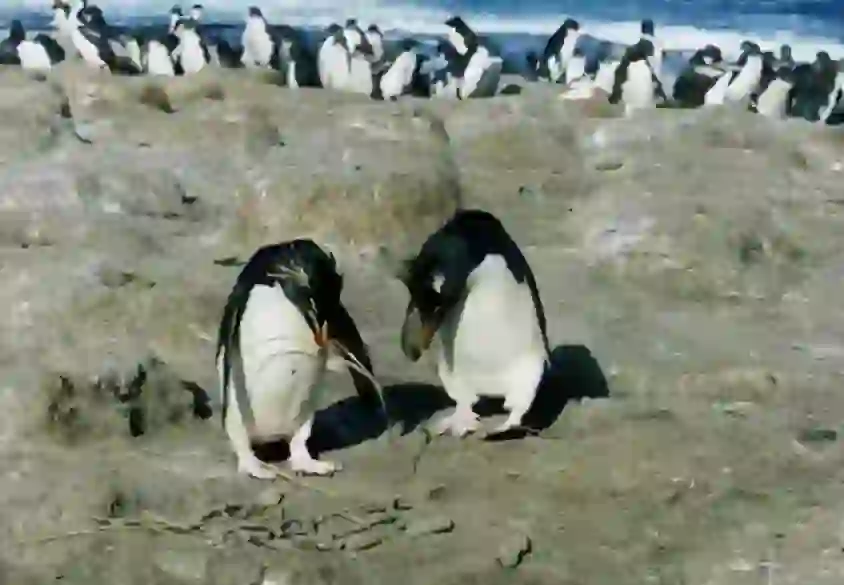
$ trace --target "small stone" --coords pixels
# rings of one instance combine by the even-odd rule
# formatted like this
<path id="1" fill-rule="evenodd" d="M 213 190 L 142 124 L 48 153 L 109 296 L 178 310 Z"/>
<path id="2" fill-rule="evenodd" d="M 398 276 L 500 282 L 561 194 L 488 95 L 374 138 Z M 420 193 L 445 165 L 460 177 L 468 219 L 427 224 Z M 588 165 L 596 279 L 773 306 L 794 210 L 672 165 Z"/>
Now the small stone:
<path id="1" fill-rule="evenodd" d="M 363 533 L 350 536 L 342 543 L 341 548 L 348 551 L 359 551 L 368 550 L 380 545 L 383 541 L 383 537 L 379 535 L 368 533 Z"/>
<path id="2" fill-rule="evenodd" d="M 372 503 L 373 504 L 366 504 L 361 506 L 361 510 L 367 514 L 380 513 L 386 512 L 387 508 L 385 505 Z"/>
<path id="3" fill-rule="evenodd" d="M 398 496 L 393 499 L 392 505 L 393 509 L 400 511 L 404 511 L 412 509 L 412 506 L 399 496 Z"/>
<path id="4" fill-rule="evenodd" d="M 500 546 L 497 558 L 497 562 L 504 568 L 514 568 L 520 565 L 523 560 L 531 551 L 532 547 L 532 543 L 530 539 L 527 535 L 521 534 L 512 537 L 505 542 Z"/>
<path id="5" fill-rule="evenodd" d="M 806 429 L 800 432 L 798 439 L 799 441 L 808 443 L 831 442 L 836 441 L 838 436 L 837 432 L 833 429 L 821 428 L 815 428 L 811 429 Z"/>
<path id="6" fill-rule="evenodd" d="M 271 487 L 260 492 L 256 498 L 255 503 L 260 506 L 265 507 L 270 507 L 275 506 L 281 503 L 285 496 L 285 494 L 278 488 Z"/>
<path id="7" fill-rule="evenodd" d="M 420 519 L 408 523 L 405 530 L 407 535 L 411 537 L 418 537 L 431 534 L 439 534 L 448 533 L 453 530 L 455 525 L 452 519 L 440 516 L 436 517 Z"/>
<path id="8" fill-rule="evenodd" d="M 447 491 L 446 486 L 441 484 L 430 489 L 428 493 L 428 499 L 434 501 L 441 500 L 445 496 Z"/>

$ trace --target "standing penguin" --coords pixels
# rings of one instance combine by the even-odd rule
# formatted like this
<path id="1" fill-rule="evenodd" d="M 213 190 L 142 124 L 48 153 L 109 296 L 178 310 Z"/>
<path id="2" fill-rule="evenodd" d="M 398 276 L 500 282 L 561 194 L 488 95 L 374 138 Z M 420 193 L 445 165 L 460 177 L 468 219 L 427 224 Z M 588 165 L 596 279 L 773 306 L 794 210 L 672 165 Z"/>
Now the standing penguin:
<path id="1" fill-rule="evenodd" d="M 623 101 L 626 116 L 637 110 L 655 107 L 655 96 L 667 101 L 667 97 L 658 78 L 652 69 L 649 57 L 653 55 L 653 44 L 646 39 L 642 39 L 628 48 L 615 72 L 613 88 L 608 100 L 612 105 Z"/>
<path id="2" fill-rule="evenodd" d="M 248 9 L 246 24 L 242 36 L 243 52 L 241 58 L 242 64 L 248 68 L 264 68 L 269 67 L 276 57 L 278 49 L 276 40 L 270 32 L 267 22 L 260 8 L 251 5 Z"/>
<path id="3" fill-rule="evenodd" d="M 52 23 L 60 37 L 67 39 L 75 51 L 89 66 L 99 69 L 107 69 L 108 65 L 104 59 L 105 55 L 101 53 L 101 49 L 105 50 L 108 44 L 106 40 L 101 38 L 92 31 L 83 29 L 79 20 L 71 17 L 71 7 L 66 4 L 60 3 L 55 5 L 53 10 L 54 16 Z"/>
<path id="4" fill-rule="evenodd" d="M 415 39 L 409 38 L 403 40 L 400 45 L 402 52 L 389 67 L 380 79 L 380 90 L 382 98 L 386 100 L 395 100 L 400 96 L 413 92 L 414 88 L 420 88 L 420 69 L 422 62 L 422 56 L 416 51 L 419 44 Z"/>
<path id="5" fill-rule="evenodd" d="M 789 110 L 789 96 L 794 85 L 794 78 L 792 69 L 786 66 L 781 66 L 776 72 L 775 77 L 768 83 L 766 88 L 761 93 L 753 105 L 753 109 L 762 116 L 778 119 L 783 119 L 787 117 Z"/>
<path id="6" fill-rule="evenodd" d="M 725 102 L 739 102 L 749 99 L 759 88 L 763 77 L 765 65 L 763 54 L 760 47 L 756 44 L 747 42 L 737 64 L 739 71 L 730 73 L 731 79 L 724 95 Z"/>
<path id="7" fill-rule="evenodd" d="M 217 365 L 221 388 L 223 424 L 238 460 L 238 471 L 257 478 L 269 479 L 278 475 L 279 469 L 258 460 L 251 444 L 288 439 L 290 444 L 290 466 L 294 472 L 325 475 L 339 470 L 338 463 L 313 459 L 307 447 L 326 371 L 347 371 L 347 359 L 355 360 L 371 375 L 372 369 L 368 351 L 354 323 L 341 302 L 343 278 L 337 273 L 335 259 L 310 239 L 298 239 L 258 249 L 240 273 L 225 306 L 219 330 Z M 367 376 L 352 370 L 354 384 L 365 405 L 376 407 L 379 403 L 378 391 Z"/>
<path id="8" fill-rule="evenodd" d="M 372 47 L 366 35 L 357 23 L 356 19 L 351 18 L 346 21 L 344 29 L 344 35 L 346 42 L 348 69 L 348 77 L 343 89 L 350 92 L 359 93 L 375 97 L 377 87 L 371 61 L 373 53 Z"/>
<path id="9" fill-rule="evenodd" d="M 492 55 L 489 48 L 481 43 L 479 38 L 460 16 L 450 17 L 444 24 L 447 28 L 447 39 L 462 58 L 463 67 L 462 74 L 457 75 L 458 81 L 458 99 L 466 99 L 474 97 L 490 97 L 496 93 L 503 68 L 503 61 L 500 56 Z"/>
<path id="10" fill-rule="evenodd" d="M 573 56 L 580 34 L 580 24 L 572 18 L 566 18 L 563 23 L 548 40 L 541 57 L 538 61 L 536 66 L 537 74 L 539 78 L 552 83 L 557 83 L 563 80 L 569 61 Z"/>
<path id="11" fill-rule="evenodd" d="M 344 88 L 349 76 L 349 54 L 343 28 L 334 22 L 325 31 L 327 35 L 318 51 L 317 62 L 320 81 L 322 88 L 340 90 Z"/>
<path id="12" fill-rule="evenodd" d="M 203 69 L 210 61 L 210 57 L 208 49 L 204 42 L 197 32 L 197 22 L 191 19 L 183 19 L 177 25 L 174 33 L 179 40 L 179 44 L 172 53 L 172 57 L 181 67 L 182 72 L 187 75 L 197 73 Z"/>
<path id="13" fill-rule="evenodd" d="M 372 53 L 370 59 L 373 73 L 378 73 L 386 69 L 389 65 L 386 59 L 383 33 L 377 25 L 371 24 L 364 33 L 372 49 Z"/>
<path id="14" fill-rule="evenodd" d="M 687 66 L 680 74 L 675 81 L 672 92 L 672 96 L 676 104 L 683 107 L 693 108 L 704 105 L 706 95 L 725 72 L 721 69 L 717 68 L 723 60 L 720 48 L 714 45 L 706 45 L 705 47 L 696 51 L 690 59 Z"/>
<path id="15" fill-rule="evenodd" d="M 64 60 L 65 55 L 64 50 L 54 39 L 44 34 L 38 34 L 31 40 L 26 40 L 26 32 L 20 20 L 14 19 L 10 24 L 8 37 L 0 43 L 0 64 L 19 64 L 24 70 L 41 71 L 50 70 L 53 65 Z"/>
<path id="16" fill-rule="evenodd" d="M 410 298 L 401 332 L 402 351 L 410 360 L 417 361 L 438 333 L 441 343 L 438 359 L 438 373 L 445 390 L 456 404 L 454 413 L 439 423 L 434 431 L 462 436 L 479 429 L 479 420 L 472 407 L 481 396 L 503 397 L 510 417 L 493 432 L 499 433 L 519 426 L 532 403 L 550 358 L 545 315 L 533 273 L 519 248 L 496 217 L 482 210 L 460 210 L 424 243 L 418 255 L 404 264 L 398 275 L 409 291 Z"/>

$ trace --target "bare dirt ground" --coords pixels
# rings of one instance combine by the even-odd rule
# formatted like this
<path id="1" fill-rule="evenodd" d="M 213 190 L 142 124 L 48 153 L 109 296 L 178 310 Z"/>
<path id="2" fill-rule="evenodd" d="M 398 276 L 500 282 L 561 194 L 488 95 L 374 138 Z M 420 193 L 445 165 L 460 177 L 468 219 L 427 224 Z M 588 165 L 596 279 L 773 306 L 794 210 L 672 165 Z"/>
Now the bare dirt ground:
<path id="1" fill-rule="evenodd" d="M 604 104 L 564 104 L 548 87 L 529 87 L 521 95 L 459 103 L 407 102 L 388 104 L 320 91 L 291 92 L 249 75 L 201 75 L 163 88 L 68 68 L 43 83 L 9 70 L 0 72 L 0 266 L 3 280 L 0 349 L 0 583 L 291 585 L 497 584 L 610 585 L 838 585 L 844 581 L 844 425 L 844 322 L 842 226 L 844 135 L 802 123 L 775 123 L 740 111 L 658 111 L 625 121 Z M 219 421 L 213 363 L 217 322 L 240 263 L 260 244 L 309 234 L 336 253 L 346 278 L 345 301 L 369 343 L 397 425 L 390 432 L 358 410 L 350 381 L 336 375 L 313 444 L 346 466 L 337 476 L 268 483 L 239 477 Z M 555 348 L 555 366 L 534 412 L 540 433 L 511 441 L 428 439 L 423 427 L 449 405 L 438 388 L 432 360 L 410 365 L 401 355 L 397 338 L 407 294 L 388 270 L 392 260 L 410 252 L 456 208 L 461 203 L 495 212 L 525 251 L 537 276 Z"/>

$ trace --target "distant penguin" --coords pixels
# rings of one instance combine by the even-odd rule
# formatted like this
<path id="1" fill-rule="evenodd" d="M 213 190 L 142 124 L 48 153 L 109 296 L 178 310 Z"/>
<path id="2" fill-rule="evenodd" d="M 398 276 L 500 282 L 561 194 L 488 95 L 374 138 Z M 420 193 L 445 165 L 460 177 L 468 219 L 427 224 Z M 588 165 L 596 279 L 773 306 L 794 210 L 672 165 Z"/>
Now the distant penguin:
<path id="1" fill-rule="evenodd" d="M 465 66 L 466 59 L 460 55 L 451 43 L 442 40 L 437 43 L 436 57 L 429 64 L 427 74 L 431 97 L 451 99 L 459 99 L 459 85 Z"/>
<path id="2" fill-rule="evenodd" d="M 53 24 L 59 35 L 67 38 L 77 53 L 89 66 L 99 69 L 105 69 L 109 68 L 100 50 L 107 48 L 107 41 L 91 31 L 83 32 L 82 24 L 77 18 L 71 18 L 71 8 L 66 4 L 57 4 L 54 8 Z"/>
<path id="3" fill-rule="evenodd" d="M 831 113 L 835 106 L 829 107 L 836 94 L 837 75 L 837 65 L 824 50 L 817 53 L 814 63 L 808 64 L 800 64 L 793 69 L 794 86 L 791 90 L 789 111 L 792 116 L 799 117 L 811 122 L 824 122 Z"/>
<path id="4" fill-rule="evenodd" d="M 649 59 L 652 69 L 659 80 L 663 81 L 662 69 L 662 65 L 664 58 L 664 49 L 662 44 L 655 34 L 655 26 L 653 20 L 649 19 L 643 19 L 640 24 L 641 38 L 651 42 L 654 48 L 654 53 Z"/>
<path id="5" fill-rule="evenodd" d="M 573 57 L 580 34 L 580 24 L 575 20 L 567 17 L 563 23 L 549 39 L 537 64 L 537 75 L 541 79 L 555 83 L 563 80 L 569 60 Z"/>
<path id="6" fill-rule="evenodd" d="M 342 90 L 348 81 L 350 66 L 350 55 L 347 47 L 343 27 L 335 23 L 329 26 L 325 31 L 327 35 L 319 49 L 317 59 L 319 76 L 322 87 L 327 89 Z"/>
<path id="7" fill-rule="evenodd" d="M 792 69 L 786 66 L 781 66 L 776 72 L 774 79 L 770 81 L 755 101 L 754 108 L 757 113 L 766 117 L 778 119 L 786 119 L 789 109 L 789 95 L 794 85 L 794 79 Z"/>
<path id="8" fill-rule="evenodd" d="M 779 50 L 778 67 L 787 67 L 791 69 L 796 65 L 795 60 L 793 59 L 791 46 L 787 44 L 782 44 Z"/>
<path id="9" fill-rule="evenodd" d="M 346 21 L 343 33 L 345 38 L 349 71 L 347 79 L 343 89 L 351 92 L 364 94 L 373 97 L 377 87 L 370 60 L 372 56 L 372 47 L 364 32 L 357 23 L 356 19 L 351 18 Z"/>
<path id="10" fill-rule="evenodd" d="M 241 61 L 248 68 L 263 68 L 270 67 L 272 61 L 277 54 L 278 49 L 276 41 L 270 33 L 268 24 L 260 8 L 251 5 L 248 9 L 246 24 L 242 36 L 243 51 Z"/>
<path id="11" fill-rule="evenodd" d="M 179 44 L 172 53 L 173 60 L 178 62 L 181 67 L 183 74 L 189 75 L 197 73 L 203 69 L 210 61 L 210 55 L 207 47 L 197 32 L 197 25 L 196 21 L 189 19 L 183 19 L 177 25 L 174 33 L 179 40 Z"/>
<path id="12" fill-rule="evenodd" d="M 10 22 L 9 35 L 4 41 L 0 42 L 0 64 L 19 64 L 24 70 L 39 71 L 46 71 L 51 69 L 53 65 L 64 60 L 65 55 L 63 49 L 54 39 L 44 34 L 38 34 L 31 40 L 26 40 L 26 33 L 21 21 L 16 19 Z"/>
<path id="13" fill-rule="evenodd" d="M 382 70 L 386 70 L 389 64 L 386 60 L 384 45 L 384 39 L 383 34 L 377 25 L 371 24 L 364 33 L 372 49 L 372 53 L 369 59 L 372 66 L 373 73 L 378 73 Z"/>
<path id="14" fill-rule="evenodd" d="M 497 218 L 486 211 L 469 209 L 459 211 L 443 226 L 427 239 L 416 256 L 403 264 L 397 275 L 407 288 L 410 297 L 401 331 L 401 350 L 411 361 L 417 361 L 429 347 L 435 334 L 439 337 L 438 374 L 446 392 L 456 404 L 455 412 L 435 426 L 435 433 L 463 436 L 479 429 L 479 420 L 472 408 L 481 396 L 502 397 L 510 416 L 493 432 L 498 433 L 519 427 L 532 404 L 550 358 L 546 327 L 546 318 L 534 276 L 523 254 Z"/>
<path id="15" fill-rule="evenodd" d="M 690 59 L 687 66 L 676 79 L 672 91 L 673 100 L 678 106 L 692 108 L 701 107 L 705 102 L 705 97 L 725 71 L 717 67 L 724 60 L 720 48 L 714 45 L 706 45 L 705 47 L 696 51 Z"/>
<path id="16" fill-rule="evenodd" d="M 320 83 L 316 58 L 307 45 L 303 33 L 297 29 L 289 26 L 281 26 L 278 33 L 279 38 L 278 45 L 279 55 L 278 59 L 279 69 L 284 75 L 286 86 L 291 88 L 312 87 L 318 87 Z"/>
<path id="17" fill-rule="evenodd" d="M 731 73 L 731 80 L 724 95 L 725 102 L 739 102 L 750 98 L 753 93 L 757 91 L 762 81 L 764 70 L 764 58 L 761 49 L 756 44 L 748 44 L 737 62 L 740 71 Z"/>
<path id="18" fill-rule="evenodd" d="M 444 24 L 447 28 L 447 38 L 461 58 L 461 63 L 462 74 L 458 75 L 458 99 L 464 99 L 493 96 L 497 91 L 503 68 L 503 59 L 499 56 L 491 54 L 490 49 L 482 43 L 476 34 L 465 22 L 460 16 L 450 17 Z"/>
<path id="19" fill-rule="evenodd" d="M 180 6 L 174 5 L 169 12 L 169 20 L 168 31 L 171 35 L 174 33 L 177 26 L 183 17 L 183 12 Z"/>
<path id="20" fill-rule="evenodd" d="M 286 439 L 290 445 L 289 465 L 294 472 L 321 475 L 331 474 L 340 468 L 335 462 L 313 459 L 307 446 L 323 386 L 322 381 L 326 371 L 348 371 L 341 355 L 348 351 L 370 375 L 372 368 L 367 348 L 341 300 L 343 277 L 337 272 L 335 259 L 310 239 L 298 239 L 258 249 L 240 273 L 226 303 L 220 323 L 216 357 L 222 397 L 223 424 L 238 462 L 239 472 L 261 479 L 270 479 L 279 475 L 279 469 L 258 459 L 251 445 Z M 368 378 L 352 370 L 353 381 L 366 406 L 379 406 L 377 390 Z"/>
<path id="21" fill-rule="evenodd" d="M 414 87 L 420 88 L 418 78 L 420 77 L 421 55 L 417 52 L 418 42 L 413 39 L 406 39 L 401 42 L 401 53 L 390 66 L 380 79 L 381 97 L 386 100 L 393 100 L 405 94 L 413 93 Z"/>
<path id="22" fill-rule="evenodd" d="M 648 57 L 653 55 L 653 44 L 645 39 L 641 39 L 628 48 L 615 72 L 613 88 L 608 100 L 612 105 L 621 101 L 625 107 L 625 114 L 630 115 L 635 111 L 655 107 L 655 97 L 667 100 L 659 78 L 655 75 Z"/>

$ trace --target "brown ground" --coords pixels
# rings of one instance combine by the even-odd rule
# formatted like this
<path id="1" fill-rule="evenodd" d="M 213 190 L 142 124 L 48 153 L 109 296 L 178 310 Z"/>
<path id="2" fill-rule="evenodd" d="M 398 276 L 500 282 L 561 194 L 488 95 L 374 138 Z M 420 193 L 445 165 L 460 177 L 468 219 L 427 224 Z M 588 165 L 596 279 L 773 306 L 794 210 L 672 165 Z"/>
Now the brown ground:
<path id="1" fill-rule="evenodd" d="M 160 112 L 161 93 L 141 80 L 113 79 L 73 69 L 59 71 L 73 119 L 60 118 L 62 94 L 12 71 L 0 71 L 0 268 L 2 275 L 0 434 L 0 583 L 292 585 L 460 584 L 639 585 L 841 584 L 844 580 L 844 480 L 842 443 L 844 326 L 841 165 L 844 135 L 798 123 L 774 123 L 743 112 L 657 112 L 627 122 L 603 104 L 564 104 L 547 88 L 528 88 L 523 94 L 473 102 L 386 104 L 318 91 L 290 92 L 244 74 L 175 81 L 166 89 L 174 114 Z M 238 477 L 218 417 L 213 361 L 217 319 L 238 267 L 258 244 L 310 233 L 337 254 L 348 283 L 343 297 L 369 343 L 398 425 L 391 434 L 356 409 L 350 381 L 338 376 L 315 440 L 346 467 L 336 477 L 269 483 Z M 438 390 L 431 360 L 414 365 L 401 358 L 397 338 L 407 294 L 386 268 L 421 242 L 456 206 L 460 180 L 465 205 L 486 208 L 499 216 L 528 256 L 540 285 L 555 349 L 556 372 L 543 390 L 540 414 L 551 414 L 568 395 L 597 397 L 572 403 L 539 435 L 503 442 L 425 438 L 424 424 L 446 402 Z"/>

